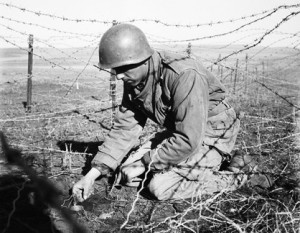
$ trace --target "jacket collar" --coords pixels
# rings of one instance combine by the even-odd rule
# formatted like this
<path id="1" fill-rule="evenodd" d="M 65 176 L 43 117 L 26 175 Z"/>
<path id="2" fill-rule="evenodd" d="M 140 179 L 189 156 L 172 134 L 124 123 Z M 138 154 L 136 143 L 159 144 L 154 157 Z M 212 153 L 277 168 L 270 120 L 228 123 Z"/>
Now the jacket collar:
<path id="1" fill-rule="evenodd" d="M 158 82 L 161 77 L 160 78 L 162 71 L 162 59 L 159 53 L 155 51 L 154 51 L 153 55 L 149 58 L 149 69 L 148 76 L 145 81 L 136 87 L 134 88 L 133 93 L 135 94 L 135 98 L 133 99 L 143 99 L 149 92 L 152 88 L 154 84 Z"/>

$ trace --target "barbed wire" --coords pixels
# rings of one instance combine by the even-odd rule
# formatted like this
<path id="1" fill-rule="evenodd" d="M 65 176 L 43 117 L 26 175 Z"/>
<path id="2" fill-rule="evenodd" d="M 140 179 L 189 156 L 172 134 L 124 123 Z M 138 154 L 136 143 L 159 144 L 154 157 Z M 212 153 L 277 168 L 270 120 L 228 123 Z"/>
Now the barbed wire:
<path id="1" fill-rule="evenodd" d="M 58 65 L 55 63 L 46 58 L 43 57 L 35 53 L 32 54 L 50 63 L 54 67 L 56 66 L 64 70 L 68 70 L 68 69 L 60 65 Z M 0 38 L 6 42 L 14 46 L 15 47 L 19 48 L 19 49 L 24 51 L 29 52 L 29 50 L 22 47 L 16 44 L 15 43 L 8 40 L 2 36 L 0 34 Z"/>
<path id="2" fill-rule="evenodd" d="M 289 35 L 289 36 L 279 39 L 273 42 L 267 46 L 263 46 L 265 47 L 265 49 L 270 47 L 275 44 L 284 40 L 289 39 L 295 37 L 299 37 L 299 32 L 295 33 L 289 33 L 279 32 L 281 33 L 276 33 L 276 34 L 281 35 Z M 253 33 L 248 35 L 247 35 L 240 38 L 220 47 L 215 48 L 218 49 L 223 49 L 228 47 L 234 44 L 237 44 L 235 43 L 244 40 L 242 39 L 248 38 L 261 33 Z M 296 43 L 294 42 L 293 43 L 292 41 L 291 46 Z M 263 30 L 266 32 L 267 32 L 267 29 Z M 247 31 L 249 30 L 244 30 Z M 275 35 L 275 31 L 274 33 Z M 299 40 L 296 41 L 299 41 L 300 39 Z"/>
<path id="3" fill-rule="evenodd" d="M 51 64 L 52 67 L 57 67 L 62 69 L 66 71 L 70 71 L 77 75 L 80 73 L 70 68 L 67 68 L 48 59 L 34 52 L 33 51 L 33 55 L 40 58 L 41 59 Z M 24 51 L 29 52 L 28 49 L 26 49 L 20 46 L 15 43 L 8 40 L 2 36 L 0 34 L 0 39 L 1 39 L 10 44 L 14 46 L 15 47 L 19 48 L 19 49 Z M 99 67 L 95 65 L 90 65 L 97 68 L 99 68 L 98 69 L 106 72 L 111 73 L 110 71 L 102 69 Z M 88 75 L 88 76 L 96 78 L 98 78 L 97 76 L 93 75 Z M 74 58 L 75 59 L 79 60 L 80 59 Z"/>
<path id="4" fill-rule="evenodd" d="M 277 96 L 280 98 L 281 98 L 285 101 L 291 106 L 297 108 L 295 109 L 300 110 L 300 106 L 295 105 L 295 104 L 288 100 L 286 100 L 288 99 L 284 97 L 274 90 L 268 87 L 267 85 L 256 80 L 255 82 L 259 83 L 259 84 L 275 94 Z"/>
<path id="5" fill-rule="evenodd" d="M 257 55 L 266 49 L 277 43 L 282 41 L 288 39 L 298 36 L 300 33 L 300 32 L 298 32 L 290 36 L 282 38 L 273 42 L 267 46 L 265 46 L 265 47 L 261 49 L 257 52 L 249 57 L 248 59 L 252 59 Z"/>
<path id="6" fill-rule="evenodd" d="M 221 66 L 226 68 L 229 76 L 231 71 L 237 71 L 239 75 L 247 74 L 247 78 L 252 81 L 251 85 L 257 84 L 260 85 L 260 81 L 256 82 L 254 81 L 262 77 L 265 81 L 266 80 L 274 81 L 267 83 L 263 83 L 263 87 L 268 89 L 274 93 L 277 97 L 282 98 L 283 96 L 276 92 L 273 87 L 275 80 L 277 84 L 278 83 L 282 83 L 295 86 L 297 85 L 294 83 L 276 79 L 265 75 L 257 74 L 254 72 L 245 71 L 243 67 L 236 67 L 225 64 L 225 61 L 219 60 L 216 61 L 210 61 L 211 64 L 217 64 Z M 0 119 L 3 123 L 11 121 L 22 122 L 26 121 L 39 120 L 64 119 L 76 118 L 77 117 L 72 115 L 60 116 L 52 116 L 51 114 L 63 114 L 73 113 L 66 110 L 54 113 L 44 113 L 36 115 L 25 116 L 17 117 L 9 119 Z M 33 145 L 30 143 L 23 145 L 28 142 L 23 142 L 19 141 L 22 143 L 17 143 L 11 144 L 16 147 L 20 147 L 26 149 L 25 153 L 37 153 L 40 151 L 46 153 L 65 153 L 77 155 L 91 155 L 93 154 L 82 152 L 74 152 L 70 150 L 66 151 L 61 150 L 54 148 L 46 146 L 44 147 Z M 271 141 L 269 138 L 264 141 L 257 144 L 251 143 L 251 142 L 247 145 L 241 146 L 242 149 L 252 149 L 259 148 L 277 143 L 281 141 L 287 140 L 298 137 L 300 133 L 296 133 L 285 136 L 279 135 L 283 133 L 279 132 L 281 133 L 277 135 Z M 260 119 L 260 122 L 263 123 L 274 121 L 280 123 L 296 125 L 296 122 L 289 122 L 279 120 L 286 118 L 292 114 L 288 114 L 283 117 L 279 118 L 271 118 L 261 117 L 246 115 L 246 117 Z M 88 109 L 94 106 L 94 103 L 90 105 L 82 104 L 85 106 L 80 106 L 72 109 L 76 111 L 80 108 L 86 108 Z M 72 87 L 84 70 L 85 68 L 81 72 L 77 72 L 77 76 L 73 82 L 70 88 Z M 244 87 L 250 83 L 244 83 L 244 79 L 236 83 L 239 84 L 243 84 L 238 88 Z M 101 102 L 100 100 L 100 104 L 108 104 L 110 99 L 106 99 Z M 86 65 L 90 63 L 91 55 L 88 62 L 82 61 Z M 101 108 L 101 110 L 108 110 L 112 108 Z M 260 50 L 257 54 L 265 50 L 266 48 Z M 299 107 L 297 107 L 296 113 L 300 112 L 299 111 Z M 283 86 L 280 88 L 291 88 L 289 87 Z M 295 62 L 299 61 L 297 57 L 294 61 Z M 128 219 L 131 212 L 128 212 Z M 101 69 L 95 65 L 94 65 L 97 69 Z M 273 73 L 274 74 L 278 71 L 274 70 Z M 100 105 L 98 101 L 95 105 L 96 105 Z M 66 56 L 69 57 L 70 55 L 66 53 Z M 106 72 L 110 73 L 110 71 L 104 70 Z M 232 83 L 227 84 L 232 86 Z M 293 106 L 293 103 L 289 105 Z M 40 129 L 44 129 L 41 126 Z M 294 56 L 299 56 L 297 55 L 291 55 Z M 13 125 L 18 125 L 16 124 L 10 124 Z M 272 43 L 273 45 L 276 41 Z M 132 205 L 133 210 L 134 205 Z M 16 141 L 19 139 L 15 139 Z M 268 31 L 264 32 L 267 33 Z M 290 141 L 286 142 L 289 143 Z"/>
<path id="7" fill-rule="evenodd" d="M 254 122 L 253 124 L 262 123 L 266 123 L 274 121 L 279 123 L 286 124 L 290 124 L 295 125 L 298 123 L 287 121 L 282 121 L 282 119 L 285 119 L 294 115 L 294 113 L 289 113 L 291 114 L 286 114 L 285 116 L 278 118 L 270 118 L 258 116 L 248 115 L 250 114 L 245 114 L 245 117 L 257 119 L 262 120 L 259 122 Z M 296 112 L 295 110 L 295 114 L 300 112 L 298 109 Z M 252 123 L 247 123 L 249 124 L 245 124 L 246 126 L 251 124 Z"/>
<path id="8" fill-rule="evenodd" d="M 164 22 L 160 20 L 150 19 L 132 19 L 125 21 L 121 21 L 122 23 L 126 23 L 145 22 L 153 22 L 158 24 L 162 24 L 163 26 L 174 27 L 187 28 L 191 28 L 207 26 L 219 25 L 227 23 L 231 23 L 239 21 L 248 19 L 249 18 L 253 18 L 257 16 L 262 15 L 272 10 L 264 10 L 262 12 L 245 16 L 239 18 L 226 20 L 222 21 L 210 22 L 206 23 L 188 24 L 173 24 Z"/>
<path id="9" fill-rule="evenodd" d="M 298 50 L 299 52 L 299 49 L 297 48 L 300 44 L 300 39 L 298 40 L 293 43 L 292 44 L 292 45 L 296 44 L 293 48 Z"/>
<path id="10" fill-rule="evenodd" d="M 268 142 L 262 143 L 257 145 L 251 146 L 243 146 L 242 149 L 247 149 L 260 148 L 260 147 L 276 143 L 280 141 L 284 140 L 300 135 L 300 133 L 297 133 L 289 135 L 285 137 L 284 137 Z"/>
<path id="11" fill-rule="evenodd" d="M 11 145 L 12 145 L 19 148 L 34 148 L 41 151 L 46 151 L 53 152 L 64 153 L 73 154 L 92 155 L 91 153 L 81 152 L 64 151 L 52 148 L 47 148 L 30 145 L 17 144 L 11 143 Z M 270 145 L 278 142 L 284 140 L 294 137 L 295 137 L 300 135 L 300 133 L 297 133 L 293 134 L 271 141 L 252 146 L 242 146 L 241 149 L 250 149 L 259 148 L 263 146 Z"/>
<path id="12" fill-rule="evenodd" d="M 247 26 L 251 25 L 260 21 L 268 17 L 269 17 L 278 11 L 281 8 L 275 8 L 275 9 L 266 15 L 242 25 L 234 29 L 227 32 L 217 34 L 213 35 L 200 37 L 187 39 L 179 40 L 171 40 L 167 42 L 171 42 L 176 43 L 186 42 L 190 42 L 202 40 L 207 39 L 211 39 L 217 37 L 225 36 L 236 32 Z M 288 20 L 287 17 L 285 17 L 282 23 Z M 292 14 L 291 14 L 287 16 L 294 15 L 294 11 Z M 268 31 L 267 34 L 272 33 Z M 160 41 L 164 43 L 167 41 Z M 300 6 L 299 4 L 298 8 Z M 278 27 L 280 26 L 279 24 Z M 277 27 L 274 29 L 275 30 Z"/>
<path id="13" fill-rule="evenodd" d="M 16 147 L 17 148 L 21 148 L 26 149 L 24 148 L 28 148 L 32 149 L 30 148 L 36 149 L 40 151 L 45 151 L 61 153 L 66 153 L 76 155 L 92 155 L 91 153 L 81 152 L 74 152 L 67 150 L 69 151 L 65 151 L 52 148 L 47 148 L 30 145 L 18 144 L 11 143 L 11 145 Z"/>
<path id="14" fill-rule="evenodd" d="M 227 44 L 217 48 L 218 49 L 223 49 L 228 47 L 236 43 L 237 42 L 241 41 L 246 38 L 253 37 L 251 36 L 259 34 L 261 33 L 257 33 L 248 35 L 242 37 Z"/>
<path id="15" fill-rule="evenodd" d="M 272 31 L 276 29 L 282 23 L 290 19 L 290 16 L 298 14 L 300 12 L 294 12 L 292 13 L 286 17 L 271 30 L 267 31 L 261 39 Z M 53 65 L 65 69 L 63 70 L 67 70 L 66 68 L 59 65 L 37 54 L 33 54 L 39 57 Z M 231 67 L 220 64 L 220 63 L 224 58 L 220 60 L 217 60 L 219 61 L 212 63 L 215 64 L 219 63 L 218 64 L 232 71 L 232 70 L 236 70 L 236 68 Z M 276 12 L 279 8 L 275 8 L 275 10 L 274 10 L 267 15 L 259 19 L 256 19 L 254 22 L 256 22 L 261 19 L 271 15 L 272 14 Z M 4 25 L 1 25 L 9 29 L 22 34 L 23 35 L 28 35 L 28 34 L 20 32 L 17 31 L 11 28 Z M 15 44 L 10 42 L 4 38 L 2 37 L 5 41 L 12 44 L 21 49 L 21 47 Z M 48 44 L 48 46 L 53 47 L 51 48 L 58 49 L 53 46 Z M 66 54 L 69 58 L 71 56 L 67 54 L 62 51 L 62 53 Z M 73 86 L 76 81 L 77 78 L 76 78 L 72 85 Z M 292 34 L 292 36 L 296 36 L 298 33 L 294 34 Z M 81 73 L 77 73 L 79 77 L 82 72 Z M 94 65 L 96 68 L 100 69 L 100 68 Z M 110 73 L 109 71 L 105 70 L 103 70 L 109 73 Z M 78 60 L 77 58 L 71 57 L 72 58 Z M 27 49 L 22 49 L 24 50 L 27 51 Z M 43 43 L 47 44 L 48 43 L 42 42 Z M 251 22 L 250 23 L 245 25 L 249 25 Z M 89 64 L 89 61 L 88 63 L 85 64 Z M 83 62 L 85 61 L 80 61 Z M 277 79 L 276 81 L 278 81 Z"/>
<path id="16" fill-rule="evenodd" d="M 58 62 L 58 64 L 61 63 L 64 63 L 69 56 L 73 58 L 74 58 L 74 55 L 81 52 L 82 51 L 86 50 L 88 48 L 95 47 L 96 45 L 98 46 L 99 41 L 98 38 L 96 42 L 96 40 L 85 46 L 79 48 L 67 55 L 65 58 L 61 57 L 55 57 L 51 59 L 60 59 L 60 62 Z M 80 61 L 82 61 L 81 59 Z M 85 61 L 84 63 L 86 63 Z"/>
<path id="17" fill-rule="evenodd" d="M 273 28 L 269 30 L 261 37 L 255 40 L 256 42 L 251 45 L 247 45 L 243 46 L 246 48 L 241 49 L 230 54 L 222 58 L 220 61 L 224 60 L 228 58 L 233 55 L 235 55 L 239 53 L 254 47 L 261 43 L 266 36 L 270 34 L 275 30 L 282 24 L 289 20 L 293 17 L 299 14 L 300 12 L 300 11 L 296 11 L 298 12 L 293 12 L 284 18 Z"/>
<path id="18" fill-rule="evenodd" d="M 17 117 L 5 119 L 0 119 L 0 122 L 9 122 L 26 121 L 45 120 L 59 118 L 63 118 L 67 116 L 59 117 L 49 117 L 52 115 L 60 114 L 73 113 L 74 111 L 78 111 L 79 109 L 90 108 L 94 106 L 99 106 L 99 104 L 103 104 L 104 103 L 108 104 L 110 100 L 109 98 L 105 98 L 107 99 L 99 100 L 97 98 L 97 102 L 92 104 L 86 105 L 87 104 L 60 111 L 48 113 L 44 113 L 32 115 L 29 115 Z M 97 111 L 103 111 L 101 112 L 111 109 L 109 108 L 104 108 Z M 118 97 L 116 101 L 120 101 L 122 97 Z"/>
<path id="19" fill-rule="evenodd" d="M 81 76 L 87 67 L 89 65 L 92 58 L 95 52 L 98 48 L 99 47 L 95 47 L 95 48 L 89 58 L 88 61 L 84 67 L 74 80 L 70 87 L 69 88 L 64 96 L 64 97 L 68 95 L 71 91 L 73 87 L 78 80 L 80 76 Z"/>
<path id="20" fill-rule="evenodd" d="M 66 17 L 58 16 L 46 13 L 38 12 L 39 11 L 34 11 L 21 7 L 19 7 L 15 5 L 7 3 L 0 3 L 0 5 L 2 5 L 8 7 L 17 9 L 23 12 L 26 12 L 31 13 L 37 16 L 46 16 L 55 19 L 59 19 L 65 21 L 69 21 L 78 23 L 83 22 L 98 23 L 109 24 L 111 25 L 113 21 L 108 21 L 92 19 L 73 19 Z"/>
<path id="21" fill-rule="evenodd" d="M 48 30 L 53 31 L 54 31 L 65 34 L 69 34 L 77 36 L 92 37 L 97 37 L 100 35 L 93 34 L 79 33 L 67 31 L 63 31 L 55 28 L 52 28 L 41 25 L 35 23 L 31 23 L 23 21 L 17 20 L 3 16 L 0 16 L 0 18 L 13 22 L 25 25 L 34 26 Z"/>
<path id="22" fill-rule="evenodd" d="M 287 9 L 296 8 L 300 7 L 300 4 L 295 4 L 291 5 L 281 5 L 275 8 L 246 16 L 239 17 L 239 18 L 213 22 L 204 23 L 190 24 L 173 24 L 164 22 L 160 20 L 154 19 L 131 19 L 123 21 L 119 21 L 118 23 L 124 23 L 145 22 L 150 22 L 165 25 L 163 26 L 174 27 L 180 27 L 191 28 L 205 26 L 220 25 L 218 24 L 230 23 L 256 17 L 265 14 L 269 12 L 277 11 L 281 9 Z M 92 19 L 77 19 L 60 16 L 55 15 L 38 11 L 34 11 L 8 3 L 0 3 L 0 5 L 2 5 L 8 7 L 17 9 L 23 12 L 26 12 L 31 13 L 38 16 L 45 16 L 50 17 L 55 19 L 59 19 L 65 21 L 69 21 L 78 23 L 83 22 L 96 23 L 109 24 L 111 25 L 114 21 L 115 20 L 108 21 L 104 20 Z"/>
<path id="23" fill-rule="evenodd" d="M 35 37 L 35 40 L 56 50 L 65 55 L 69 58 L 73 59 L 77 61 L 79 61 L 85 64 L 85 66 L 90 65 L 90 60 L 89 58 L 89 62 L 84 62 L 86 61 L 81 60 L 76 57 L 71 56 L 62 50 L 57 48 L 54 46 L 48 43 L 47 43 L 40 39 Z M 8 26 L 4 25 L 0 23 L 1 26 L 7 28 L 7 29 L 27 37 L 30 35 L 27 33 L 16 30 Z M 56 66 L 58 65 L 57 63 Z"/>
<path id="24" fill-rule="evenodd" d="M 242 30 L 241 32 L 257 31 L 261 31 L 265 32 L 270 29 L 264 28 L 250 28 L 248 29 Z M 289 35 L 291 36 L 296 34 L 291 32 L 278 31 L 278 30 L 274 32 L 274 34 L 281 35 Z"/>
<path id="25" fill-rule="evenodd" d="M 52 115 L 70 113 L 74 112 L 74 111 L 79 109 L 86 108 L 94 106 L 98 106 L 100 102 L 105 103 L 106 103 L 110 100 L 106 99 L 106 100 L 100 101 L 99 101 L 96 103 L 88 105 L 84 105 L 60 111 L 48 113 L 44 113 L 40 114 L 23 116 L 13 118 L 5 119 L 0 119 L 0 122 L 17 121 L 21 121 L 36 120 L 40 120 L 47 119 L 49 118 L 44 118 Z"/>
<path id="26" fill-rule="evenodd" d="M 25 33 L 23 33 L 15 30 L 11 28 L 4 25 L 1 25 L 9 29 L 22 34 L 24 35 L 28 35 Z M 77 60 L 80 60 L 78 59 L 73 57 L 67 54 L 60 50 L 61 52 L 67 55 L 67 56 Z M 59 65 L 52 62 L 51 64 L 59 67 L 62 67 L 60 66 Z M 58 49 L 56 48 L 55 47 L 48 44 L 44 42 L 41 43 L 44 43 L 53 48 Z M 229 67 L 223 66 L 228 69 L 233 70 L 233 68 L 231 67 Z M 215 64 L 221 61 L 221 60 L 218 61 L 214 63 Z M 49 61 L 48 58 L 47 61 Z M 284 19 L 283 21 L 285 21 Z M 82 62 L 84 62 L 83 60 Z M 97 68 L 99 68 L 98 66 Z"/>

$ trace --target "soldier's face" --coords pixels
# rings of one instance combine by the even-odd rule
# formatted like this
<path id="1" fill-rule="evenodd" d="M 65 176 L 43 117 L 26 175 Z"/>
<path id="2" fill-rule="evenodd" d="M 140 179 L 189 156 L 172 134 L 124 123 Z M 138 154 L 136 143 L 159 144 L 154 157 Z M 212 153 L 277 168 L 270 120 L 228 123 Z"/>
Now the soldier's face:
<path id="1" fill-rule="evenodd" d="M 123 66 L 121 67 L 117 67 L 113 69 L 116 75 L 116 77 L 118 80 L 122 80 L 124 83 L 125 84 L 130 87 L 134 87 L 138 85 L 139 83 L 145 79 L 148 73 L 148 61 L 145 62 L 137 64 Z"/>

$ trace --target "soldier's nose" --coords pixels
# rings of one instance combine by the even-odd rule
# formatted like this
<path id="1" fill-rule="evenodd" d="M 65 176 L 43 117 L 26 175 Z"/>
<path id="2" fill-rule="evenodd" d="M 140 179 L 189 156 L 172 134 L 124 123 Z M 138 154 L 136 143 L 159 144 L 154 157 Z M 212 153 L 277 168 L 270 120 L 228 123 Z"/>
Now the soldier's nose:
<path id="1" fill-rule="evenodd" d="M 116 78 L 119 80 L 121 80 L 126 76 L 122 73 L 118 74 L 117 73 Z"/>

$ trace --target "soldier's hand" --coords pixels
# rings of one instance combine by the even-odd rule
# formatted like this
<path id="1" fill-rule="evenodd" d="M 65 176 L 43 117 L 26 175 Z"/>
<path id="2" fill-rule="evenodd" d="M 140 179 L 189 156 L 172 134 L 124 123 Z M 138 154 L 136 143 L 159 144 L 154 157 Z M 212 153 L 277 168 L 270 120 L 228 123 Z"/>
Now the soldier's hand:
<path id="1" fill-rule="evenodd" d="M 83 178 L 76 183 L 75 184 L 72 189 L 72 192 L 76 201 L 82 202 L 88 198 L 93 192 L 93 186 L 96 178 L 101 174 L 97 169 L 93 168 L 83 177 Z"/>

